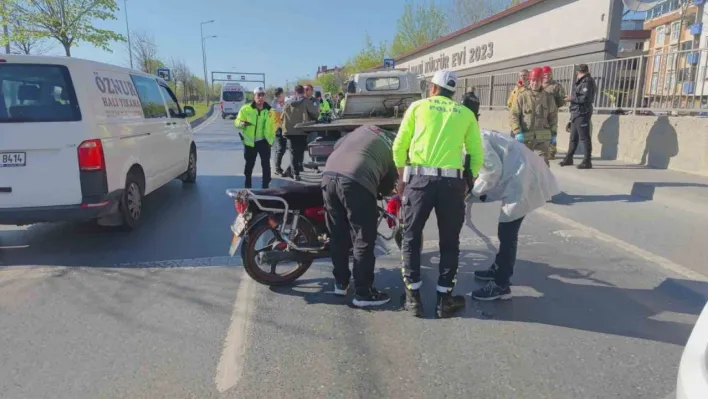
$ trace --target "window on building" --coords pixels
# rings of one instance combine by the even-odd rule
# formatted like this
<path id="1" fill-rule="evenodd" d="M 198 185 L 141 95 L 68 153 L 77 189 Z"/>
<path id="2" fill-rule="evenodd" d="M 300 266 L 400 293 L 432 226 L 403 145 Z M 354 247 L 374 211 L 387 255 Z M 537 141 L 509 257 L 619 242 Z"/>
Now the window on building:
<path id="1" fill-rule="evenodd" d="M 652 68 L 654 72 L 658 72 L 661 68 L 662 60 L 663 56 L 663 52 L 661 49 L 657 49 L 654 53 L 653 58 L 653 68 Z"/>
<path id="2" fill-rule="evenodd" d="M 675 91 L 676 85 L 676 74 L 673 72 L 668 72 L 665 74 L 664 81 L 664 89 L 667 93 L 665 94 L 671 94 Z"/>
<path id="3" fill-rule="evenodd" d="M 659 76 L 657 72 L 652 75 L 650 91 L 651 94 L 655 94 L 657 92 Z"/>
<path id="4" fill-rule="evenodd" d="M 641 51 L 642 49 L 643 51 L 643 42 L 638 42 L 636 43 L 635 44 L 635 50 Z"/>
<path id="5" fill-rule="evenodd" d="M 681 25 L 680 21 L 676 21 L 671 24 L 670 29 L 670 39 L 672 42 L 676 42 L 679 40 L 680 36 L 680 25 Z"/>
<path id="6" fill-rule="evenodd" d="M 676 58 L 678 50 L 678 45 L 674 45 L 670 47 L 669 52 L 667 55 L 667 63 L 666 68 L 667 70 L 671 70 L 675 69 Z"/>
<path id="7" fill-rule="evenodd" d="M 665 41 L 665 28 L 664 26 L 660 26 L 656 28 L 655 41 L 655 45 L 656 47 L 660 47 L 664 45 Z"/>

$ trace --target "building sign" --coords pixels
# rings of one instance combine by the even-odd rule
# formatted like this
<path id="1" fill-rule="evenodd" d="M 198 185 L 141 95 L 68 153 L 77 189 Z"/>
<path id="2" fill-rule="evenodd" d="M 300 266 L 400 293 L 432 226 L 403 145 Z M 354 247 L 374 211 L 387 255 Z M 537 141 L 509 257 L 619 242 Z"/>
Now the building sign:
<path id="1" fill-rule="evenodd" d="M 101 102 L 96 102 L 96 107 L 99 107 L 104 111 L 100 114 L 104 114 L 109 118 L 141 118 L 144 116 L 142 107 L 135 87 L 129 75 L 127 74 L 114 73 L 101 71 L 94 71 L 94 83 L 96 88 L 100 94 Z"/>
<path id="2" fill-rule="evenodd" d="M 489 22 L 476 28 L 441 42 L 421 51 L 396 60 L 398 66 L 427 77 L 442 69 L 460 71 L 494 63 L 514 60 L 514 64 L 525 65 L 524 57 L 561 49 L 571 49 L 620 39 L 607 37 L 615 31 L 610 28 L 613 13 L 617 12 L 613 7 L 616 0 L 547 0 L 531 4 L 514 13 Z M 548 34 L 551 29 L 562 34 Z M 577 16 L 582 16 L 580 23 Z"/>
<path id="3" fill-rule="evenodd" d="M 439 70 L 446 69 L 459 69 L 464 66 L 469 64 L 471 66 L 477 62 L 487 60 L 493 58 L 494 54 L 494 43 L 490 42 L 479 46 L 473 47 L 469 49 L 465 46 L 458 52 L 449 54 L 443 51 L 436 56 L 429 56 L 429 60 L 420 60 L 418 64 L 414 65 L 408 65 L 408 69 L 412 72 L 421 75 L 433 73 Z"/>
<path id="4" fill-rule="evenodd" d="M 394 69 L 395 67 L 395 59 L 391 58 L 384 58 L 383 62 L 384 68 L 389 69 Z"/>

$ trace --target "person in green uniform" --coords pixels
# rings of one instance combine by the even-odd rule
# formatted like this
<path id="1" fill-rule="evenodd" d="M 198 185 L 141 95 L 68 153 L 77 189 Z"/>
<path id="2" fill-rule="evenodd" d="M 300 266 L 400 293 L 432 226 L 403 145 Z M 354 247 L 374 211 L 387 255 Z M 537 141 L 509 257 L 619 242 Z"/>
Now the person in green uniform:
<path id="1" fill-rule="evenodd" d="M 402 194 L 404 230 L 402 244 L 403 277 L 405 288 L 405 301 L 404 308 L 417 317 L 423 317 L 423 308 L 419 291 L 422 285 L 421 272 L 421 260 L 422 232 L 432 210 L 435 209 L 439 230 L 440 255 L 436 313 L 439 318 L 449 317 L 464 307 L 464 297 L 452 295 L 458 267 L 459 247 L 459 238 L 465 215 L 465 196 L 467 185 L 463 175 L 463 148 L 470 156 L 470 173 L 475 177 L 483 163 L 481 135 L 479 126 L 472 111 L 452 100 L 457 86 L 456 72 L 442 70 L 435 73 L 429 86 L 429 97 L 415 102 L 406 110 L 393 146 L 393 158 L 399 174 L 398 192 Z"/>
<path id="2" fill-rule="evenodd" d="M 251 104 L 245 105 L 241 108 L 235 120 L 235 126 L 241 130 L 240 136 L 242 140 L 244 147 L 245 168 L 244 172 L 245 178 L 245 188 L 252 188 L 252 174 L 257 157 L 260 156 L 262 172 L 262 188 L 267 189 L 271 180 L 271 172 L 270 163 L 271 147 L 275 139 L 276 126 L 272 114 L 272 108 L 265 100 L 265 89 L 262 87 L 258 87 L 253 91 L 254 99 Z"/>

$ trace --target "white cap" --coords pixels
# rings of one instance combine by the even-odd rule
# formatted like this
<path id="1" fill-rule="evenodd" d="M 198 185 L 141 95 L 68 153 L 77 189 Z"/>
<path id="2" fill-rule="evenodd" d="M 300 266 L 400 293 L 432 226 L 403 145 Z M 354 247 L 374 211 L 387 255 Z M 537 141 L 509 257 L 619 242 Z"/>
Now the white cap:
<path id="1" fill-rule="evenodd" d="M 431 83 L 446 89 L 454 92 L 456 90 L 457 82 L 457 75 L 454 71 L 439 70 L 441 71 L 436 71 L 431 81 Z"/>
<path id="2" fill-rule="evenodd" d="M 265 89 L 264 88 L 259 86 L 254 89 L 253 92 L 254 95 L 257 94 L 265 93 Z"/>

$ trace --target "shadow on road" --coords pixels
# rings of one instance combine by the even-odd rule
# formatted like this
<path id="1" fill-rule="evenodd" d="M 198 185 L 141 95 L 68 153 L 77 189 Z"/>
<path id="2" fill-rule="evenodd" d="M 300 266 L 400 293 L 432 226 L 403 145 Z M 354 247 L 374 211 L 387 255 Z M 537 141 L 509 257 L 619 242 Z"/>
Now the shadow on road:
<path id="1" fill-rule="evenodd" d="M 585 195 L 571 194 L 564 192 L 559 193 L 552 198 L 552 204 L 563 205 L 572 205 L 576 203 L 599 202 L 630 202 L 630 203 L 647 201 L 648 199 L 634 195 L 619 194 L 609 195 Z"/>
<path id="2" fill-rule="evenodd" d="M 153 262 L 167 262 L 163 266 L 181 266 L 177 261 L 173 265 L 168 262 L 193 259 L 228 256 L 231 234 L 229 227 L 235 216 L 234 204 L 225 193 L 226 189 L 244 187 L 244 176 L 199 176 L 197 183 L 191 186 L 175 181 L 168 184 L 152 193 L 145 199 L 143 224 L 136 231 L 124 232 L 114 228 L 102 227 L 93 222 L 75 223 L 40 224 L 22 228 L 0 230 L 0 245 L 17 247 L 12 249 L 0 250 L 1 260 L 5 266 L 20 265 L 82 266 L 110 267 L 115 266 L 130 267 L 154 266 Z M 286 180 L 274 179 L 271 186 L 293 184 Z M 260 178 L 254 175 L 254 187 L 261 186 Z"/>
<path id="3" fill-rule="evenodd" d="M 511 301 L 481 302 L 468 298 L 468 306 L 463 317 L 543 324 L 668 343 L 683 346 L 690 335 L 695 319 L 705 305 L 705 298 L 695 292 L 708 292 L 708 283 L 687 282 L 669 278 L 653 289 L 640 289 L 622 288 L 593 277 L 593 272 L 583 270 L 554 267 L 544 263 L 517 260 L 512 289 L 514 296 Z M 466 272 L 458 274 L 458 287 L 464 287 L 466 293 L 483 285 L 475 281 L 471 271 L 481 267 L 469 264 L 461 265 Z M 686 289 L 686 283 L 703 285 L 694 289 Z"/>

